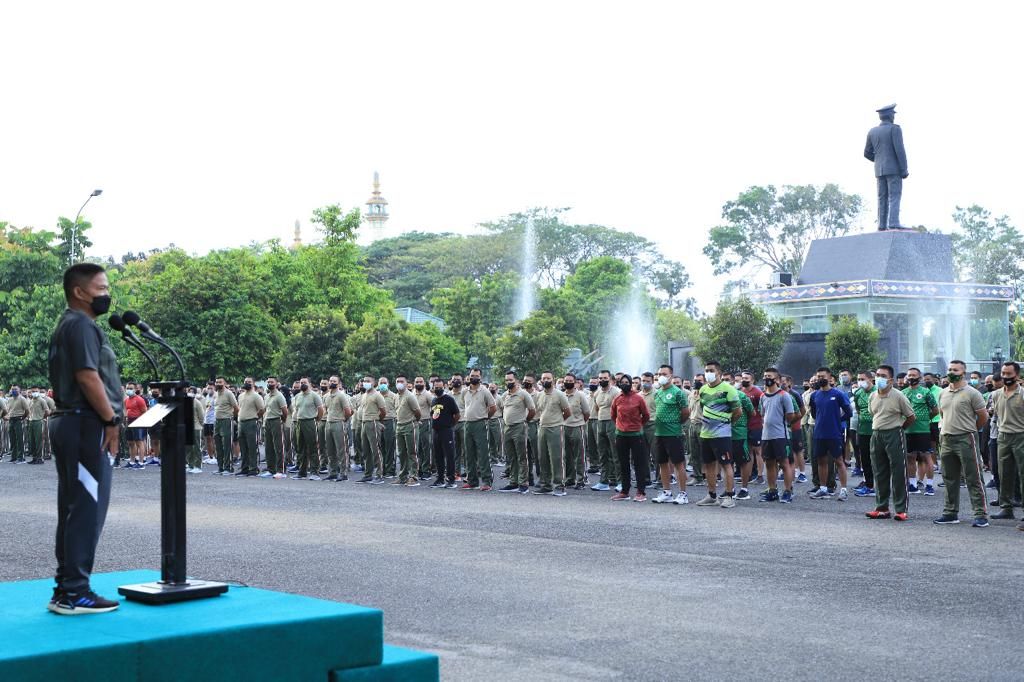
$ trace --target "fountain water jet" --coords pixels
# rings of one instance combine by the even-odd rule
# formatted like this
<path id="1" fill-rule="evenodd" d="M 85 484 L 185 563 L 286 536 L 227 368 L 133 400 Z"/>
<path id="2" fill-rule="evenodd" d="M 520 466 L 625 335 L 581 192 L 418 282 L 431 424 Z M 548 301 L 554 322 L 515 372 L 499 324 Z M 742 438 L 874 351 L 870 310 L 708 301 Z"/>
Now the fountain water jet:
<path id="1" fill-rule="evenodd" d="M 523 238 L 520 286 L 515 313 L 515 321 L 523 321 L 535 308 L 535 290 L 533 280 L 535 268 L 536 252 L 536 241 L 534 221 L 532 216 L 527 218 Z"/>

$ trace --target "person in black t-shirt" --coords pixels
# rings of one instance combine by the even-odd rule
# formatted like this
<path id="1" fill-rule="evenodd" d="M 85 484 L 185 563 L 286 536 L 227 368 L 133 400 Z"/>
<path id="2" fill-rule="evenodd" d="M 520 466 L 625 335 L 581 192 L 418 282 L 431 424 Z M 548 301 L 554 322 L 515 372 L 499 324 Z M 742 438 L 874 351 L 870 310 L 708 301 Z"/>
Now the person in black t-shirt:
<path id="1" fill-rule="evenodd" d="M 459 420 L 461 416 L 457 403 L 450 394 L 445 393 L 444 382 L 439 378 L 435 378 L 432 383 L 433 391 L 435 396 L 431 403 L 431 421 L 433 429 L 433 449 L 438 469 L 437 479 L 431 484 L 431 488 L 456 488 L 455 475 L 455 425 Z"/>

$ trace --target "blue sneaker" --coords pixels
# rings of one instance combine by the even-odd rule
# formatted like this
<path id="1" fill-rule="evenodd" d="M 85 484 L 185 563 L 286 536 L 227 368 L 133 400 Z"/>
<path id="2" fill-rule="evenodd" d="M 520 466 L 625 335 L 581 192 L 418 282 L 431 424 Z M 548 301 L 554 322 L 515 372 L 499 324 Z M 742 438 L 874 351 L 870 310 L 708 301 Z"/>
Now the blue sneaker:
<path id="1" fill-rule="evenodd" d="M 924 489 L 924 493 L 923 494 L 927 496 L 933 496 L 935 495 L 935 491 L 933 486 L 931 485 L 926 485 Z"/>
<path id="2" fill-rule="evenodd" d="M 863 470 L 860 466 L 853 468 L 852 475 L 857 476 L 863 476 Z"/>
<path id="3" fill-rule="evenodd" d="M 796 482 L 802 483 L 806 483 L 808 480 L 806 475 L 802 472 L 800 472 L 796 477 Z"/>
<path id="4" fill-rule="evenodd" d="M 943 514 L 943 515 L 933 520 L 933 523 L 941 525 L 945 525 L 958 524 L 959 520 L 956 515 L 947 514 Z M 987 519 L 986 522 L 987 525 Z"/>
<path id="5" fill-rule="evenodd" d="M 979 528 L 984 528 L 990 526 L 989 521 L 987 517 L 981 517 L 979 518 L 975 518 L 972 523 L 972 527 Z"/>
<path id="6" fill-rule="evenodd" d="M 875 492 L 874 488 L 864 486 L 861 488 L 859 488 L 854 491 L 855 496 L 859 497 L 863 497 L 874 496 Z"/>
<path id="7" fill-rule="evenodd" d="M 792 492 L 787 490 L 783 492 L 779 500 L 780 503 L 792 503 L 793 497 Z"/>
<path id="8" fill-rule="evenodd" d="M 826 489 L 819 488 L 819 489 L 813 492 L 810 496 L 811 499 L 826 499 L 830 497 L 830 495 Z"/>
<path id="9" fill-rule="evenodd" d="M 920 494 L 923 490 L 914 484 L 908 484 L 907 489 L 908 494 Z"/>
<path id="10" fill-rule="evenodd" d="M 777 490 L 766 490 L 759 495 L 759 501 L 764 502 L 774 502 L 779 500 L 779 495 Z"/>

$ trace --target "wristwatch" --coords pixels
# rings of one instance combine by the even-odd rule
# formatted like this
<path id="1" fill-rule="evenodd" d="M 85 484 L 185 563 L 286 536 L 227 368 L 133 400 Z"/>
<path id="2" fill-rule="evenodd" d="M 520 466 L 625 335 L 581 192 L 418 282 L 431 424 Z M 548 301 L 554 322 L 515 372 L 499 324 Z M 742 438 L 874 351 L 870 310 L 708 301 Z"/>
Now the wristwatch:
<path id="1" fill-rule="evenodd" d="M 105 427 L 109 427 L 118 426 L 122 423 L 122 418 L 115 413 L 113 417 L 108 421 L 102 422 Z"/>

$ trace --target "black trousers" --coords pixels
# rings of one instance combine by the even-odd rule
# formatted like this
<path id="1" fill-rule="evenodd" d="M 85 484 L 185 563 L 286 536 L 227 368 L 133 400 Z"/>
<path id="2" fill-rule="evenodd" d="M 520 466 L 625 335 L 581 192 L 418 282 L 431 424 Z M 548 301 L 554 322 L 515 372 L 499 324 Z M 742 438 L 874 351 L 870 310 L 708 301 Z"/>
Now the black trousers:
<path id="1" fill-rule="evenodd" d="M 869 487 L 874 488 L 874 474 L 872 465 L 870 445 L 871 439 L 871 434 L 858 434 L 857 438 L 858 460 L 863 470 L 864 478 L 865 482 Z"/>
<path id="2" fill-rule="evenodd" d="M 992 438 L 988 440 L 987 449 L 988 461 L 995 485 L 997 488 L 999 484 L 998 465 L 997 440 L 998 439 Z"/>
<path id="3" fill-rule="evenodd" d="M 622 486 L 622 494 L 630 493 L 631 479 L 630 469 L 631 463 L 635 472 L 638 491 L 642 493 L 647 486 L 649 473 L 643 436 L 641 434 L 635 437 L 619 436 L 615 440 L 620 469 L 620 482 Z"/>
<path id="4" fill-rule="evenodd" d="M 455 483 L 455 429 L 450 427 L 442 429 L 434 429 L 433 434 L 433 451 L 438 473 L 438 478 L 449 483 Z"/>
<path id="5" fill-rule="evenodd" d="M 63 590 L 79 593 L 89 590 L 89 581 L 93 568 L 95 552 L 104 524 L 110 497 L 112 467 L 107 453 L 102 451 L 103 427 L 97 417 L 89 413 L 59 415 L 49 419 L 49 432 L 58 474 L 58 517 L 55 548 L 57 562 L 56 583 Z"/>

